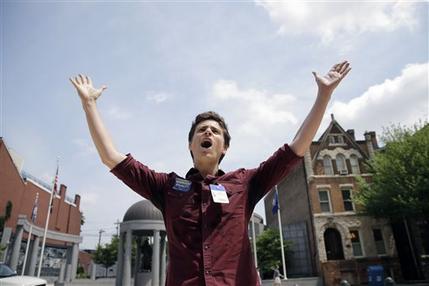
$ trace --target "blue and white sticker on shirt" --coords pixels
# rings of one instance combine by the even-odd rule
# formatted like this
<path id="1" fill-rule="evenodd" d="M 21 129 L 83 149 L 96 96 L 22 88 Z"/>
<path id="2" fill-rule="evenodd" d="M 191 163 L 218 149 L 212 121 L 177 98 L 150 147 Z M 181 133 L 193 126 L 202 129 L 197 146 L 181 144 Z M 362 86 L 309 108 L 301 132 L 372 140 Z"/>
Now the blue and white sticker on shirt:
<path id="1" fill-rule="evenodd" d="M 179 178 L 177 177 L 175 181 L 175 186 L 174 184 L 173 189 L 182 192 L 188 192 L 191 188 L 192 182 L 185 179 Z"/>
<path id="2" fill-rule="evenodd" d="M 210 188 L 212 196 L 214 202 L 219 203 L 229 204 L 229 200 L 225 189 L 222 185 L 216 185 L 210 184 Z"/>

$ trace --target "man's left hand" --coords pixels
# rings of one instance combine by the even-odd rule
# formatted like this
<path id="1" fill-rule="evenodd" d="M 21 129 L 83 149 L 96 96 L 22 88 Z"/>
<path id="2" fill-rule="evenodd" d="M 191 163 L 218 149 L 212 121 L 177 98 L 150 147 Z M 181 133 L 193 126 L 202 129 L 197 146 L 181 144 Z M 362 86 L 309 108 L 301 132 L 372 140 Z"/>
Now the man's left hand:
<path id="1" fill-rule="evenodd" d="M 345 76 L 346 76 L 351 69 L 350 65 L 346 60 L 333 66 L 327 74 L 323 76 L 319 76 L 316 72 L 312 72 L 314 76 L 319 89 L 319 94 L 322 95 L 330 96 L 334 90 Z"/>

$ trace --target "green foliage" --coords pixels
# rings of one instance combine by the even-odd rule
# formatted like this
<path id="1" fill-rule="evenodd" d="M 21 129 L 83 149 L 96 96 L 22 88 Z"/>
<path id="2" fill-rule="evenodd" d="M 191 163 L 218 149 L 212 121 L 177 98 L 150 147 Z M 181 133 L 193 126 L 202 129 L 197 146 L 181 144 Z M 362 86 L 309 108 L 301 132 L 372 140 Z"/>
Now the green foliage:
<path id="1" fill-rule="evenodd" d="M 4 216 L 0 216 L 0 232 L 3 232 L 4 227 L 5 223 L 5 218 Z"/>
<path id="2" fill-rule="evenodd" d="M 10 201 L 8 201 L 6 205 L 4 219 L 5 217 L 5 221 L 7 221 L 10 217 L 12 212 L 13 206 L 12 202 Z"/>
<path id="3" fill-rule="evenodd" d="M 280 270 L 282 268 L 281 247 L 279 231 L 275 229 L 267 229 L 257 238 L 256 243 L 258 262 L 258 264 L 262 273 L 272 272 L 272 268 L 276 266 L 280 266 Z M 284 247 L 285 255 L 289 251 L 291 246 L 291 241 L 284 241 Z"/>
<path id="4" fill-rule="evenodd" d="M 4 245 L 0 244 L 0 258 L 3 257 L 3 254 L 6 249 L 6 245 Z"/>
<path id="5" fill-rule="evenodd" d="M 93 255 L 93 259 L 95 263 L 103 265 L 106 269 L 106 273 L 105 274 L 107 278 L 107 272 L 108 268 L 112 266 L 116 263 L 117 257 L 117 252 L 119 240 L 117 236 L 113 236 L 110 243 L 106 243 L 104 246 L 98 245 L 96 250 Z"/>
<path id="6" fill-rule="evenodd" d="M 2 232 L 7 221 L 10 217 L 12 212 L 13 205 L 11 201 L 8 201 L 5 208 L 5 212 L 4 215 L 0 216 L 0 232 Z"/>
<path id="7" fill-rule="evenodd" d="M 80 223 L 81 226 L 85 224 L 85 219 L 86 219 L 83 213 L 84 212 L 79 213 L 81 214 L 81 218 Z"/>
<path id="8" fill-rule="evenodd" d="M 84 267 L 82 265 L 78 265 L 77 270 L 77 271 L 76 275 L 78 279 L 82 279 L 91 277 L 86 273 Z"/>
<path id="9" fill-rule="evenodd" d="M 399 126 L 392 126 L 384 130 L 382 138 L 386 145 L 381 152 L 376 153 L 373 159 L 368 162 L 369 170 L 373 175 L 371 184 L 366 183 L 361 177 L 358 181 L 360 190 L 355 196 L 356 202 L 364 206 L 366 213 L 373 216 L 389 218 L 393 220 L 399 220 L 404 217 L 429 218 L 429 126 L 427 123 L 422 126 L 416 125 L 412 128 L 408 128 Z"/>

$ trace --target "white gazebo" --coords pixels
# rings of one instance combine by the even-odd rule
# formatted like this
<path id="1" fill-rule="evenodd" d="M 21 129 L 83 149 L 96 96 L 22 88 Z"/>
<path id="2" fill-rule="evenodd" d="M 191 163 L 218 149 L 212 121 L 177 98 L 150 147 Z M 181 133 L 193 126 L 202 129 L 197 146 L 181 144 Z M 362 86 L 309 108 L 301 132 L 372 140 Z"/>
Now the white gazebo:
<path id="1" fill-rule="evenodd" d="M 166 266 L 166 232 L 162 214 L 149 200 L 142 200 L 131 206 L 124 215 L 123 221 L 120 225 L 120 231 L 117 268 L 116 286 L 127 285 L 131 285 L 131 279 L 133 273 L 134 275 L 134 285 L 145 286 L 156 286 L 165 284 Z M 133 238 L 136 242 L 137 248 L 135 263 L 133 271 L 131 270 L 132 246 Z"/>

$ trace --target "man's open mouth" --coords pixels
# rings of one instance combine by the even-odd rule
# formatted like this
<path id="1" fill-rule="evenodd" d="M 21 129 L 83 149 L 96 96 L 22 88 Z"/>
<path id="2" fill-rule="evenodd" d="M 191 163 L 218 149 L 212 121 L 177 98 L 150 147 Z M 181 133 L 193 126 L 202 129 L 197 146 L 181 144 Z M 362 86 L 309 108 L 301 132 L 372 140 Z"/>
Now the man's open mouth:
<path id="1" fill-rule="evenodd" d="M 210 148 L 212 146 L 212 142 L 209 140 L 205 140 L 201 143 L 201 147 L 206 148 Z"/>

